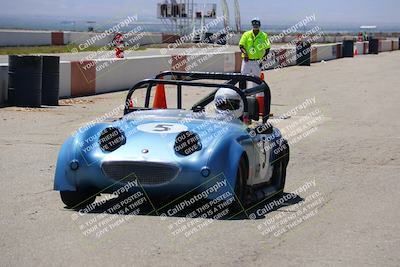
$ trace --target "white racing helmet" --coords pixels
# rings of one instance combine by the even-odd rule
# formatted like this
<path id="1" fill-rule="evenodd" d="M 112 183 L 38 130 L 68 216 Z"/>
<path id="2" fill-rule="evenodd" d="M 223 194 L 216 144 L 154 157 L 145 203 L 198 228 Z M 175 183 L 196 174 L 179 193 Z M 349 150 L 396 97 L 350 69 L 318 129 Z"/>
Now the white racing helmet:
<path id="1" fill-rule="evenodd" d="M 214 102 L 217 114 L 218 113 L 224 113 L 228 112 L 232 114 L 235 118 L 239 118 L 243 116 L 244 109 L 244 105 L 243 101 L 241 97 L 236 91 L 229 88 L 220 88 L 216 93 L 214 98 Z"/>

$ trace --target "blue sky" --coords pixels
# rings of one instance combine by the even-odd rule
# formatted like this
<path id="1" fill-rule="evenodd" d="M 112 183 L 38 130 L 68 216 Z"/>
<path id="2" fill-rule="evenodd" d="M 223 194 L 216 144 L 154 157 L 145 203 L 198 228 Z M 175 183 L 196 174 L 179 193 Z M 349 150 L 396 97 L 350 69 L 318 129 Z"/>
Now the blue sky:
<path id="1" fill-rule="evenodd" d="M 340 24 L 353 23 L 365 24 L 378 23 L 387 23 L 400 25 L 400 0 L 337 0 L 333 1 L 325 0 L 277 0 L 273 1 L 263 0 L 241 0 L 242 21 L 245 22 L 256 16 L 260 17 L 265 24 L 272 23 L 293 22 L 315 13 L 317 17 L 317 23 L 336 23 Z M 148 20 L 155 19 L 155 6 L 158 1 L 154 0 L 67 0 L 0 0 L 0 15 L 17 16 L 59 16 L 65 18 L 79 18 L 83 19 L 90 18 L 111 18 L 124 17 L 128 15 L 138 14 L 140 20 Z M 212 0 L 208 1 L 197 1 L 200 2 L 210 2 L 219 3 L 219 0 Z M 227 0 L 232 5 L 233 7 L 233 0 Z"/>

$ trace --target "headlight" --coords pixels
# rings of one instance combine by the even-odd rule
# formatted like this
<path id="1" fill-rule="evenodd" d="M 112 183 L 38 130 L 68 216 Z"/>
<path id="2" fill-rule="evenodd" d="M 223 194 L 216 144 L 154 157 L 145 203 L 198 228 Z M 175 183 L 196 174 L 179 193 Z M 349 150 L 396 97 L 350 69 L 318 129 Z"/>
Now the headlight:
<path id="1" fill-rule="evenodd" d="M 180 133 L 176 136 L 174 148 L 176 152 L 177 153 L 181 155 L 186 156 L 190 155 L 197 151 L 201 150 L 202 146 L 199 135 L 193 132 L 189 131 L 184 131 Z"/>
<path id="2" fill-rule="evenodd" d="M 124 144 L 126 143 L 126 139 L 122 131 L 117 128 L 113 127 L 108 127 L 101 132 L 99 139 L 99 145 L 102 150 L 106 152 L 110 152 L 114 151 Z"/>

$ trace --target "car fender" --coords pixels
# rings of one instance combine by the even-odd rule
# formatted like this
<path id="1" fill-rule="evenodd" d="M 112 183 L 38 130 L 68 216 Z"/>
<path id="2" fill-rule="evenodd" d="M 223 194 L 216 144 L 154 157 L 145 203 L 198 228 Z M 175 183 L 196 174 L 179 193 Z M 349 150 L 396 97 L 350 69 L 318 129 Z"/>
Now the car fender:
<path id="1" fill-rule="evenodd" d="M 239 163 L 242 156 L 245 151 L 244 147 L 237 141 L 241 138 L 234 138 L 226 136 L 222 138 L 217 142 L 216 142 L 212 152 L 209 157 L 207 166 L 209 167 L 211 171 L 212 177 L 220 176 L 227 180 L 227 191 L 228 191 L 234 194 L 234 190 Z M 211 197 L 217 197 L 221 195 L 221 192 L 219 192 Z"/>
<path id="2" fill-rule="evenodd" d="M 54 183 L 54 190 L 63 191 L 77 191 L 76 180 L 70 168 L 70 164 L 71 160 L 75 158 L 76 153 L 76 149 L 77 143 L 75 142 L 75 138 L 71 137 L 64 142 L 58 155 Z"/>

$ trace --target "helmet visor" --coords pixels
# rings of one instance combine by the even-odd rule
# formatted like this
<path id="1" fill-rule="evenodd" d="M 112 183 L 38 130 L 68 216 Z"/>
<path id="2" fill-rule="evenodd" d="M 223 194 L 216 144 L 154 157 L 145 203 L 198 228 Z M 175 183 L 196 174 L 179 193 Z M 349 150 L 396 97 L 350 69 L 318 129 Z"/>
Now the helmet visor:
<path id="1" fill-rule="evenodd" d="M 233 111 L 234 110 L 238 110 L 240 107 L 240 100 L 230 99 L 224 99 L 220 101 L 217 101 L 216 104 L 216 108 L 220 110 L 229 110 Z"/>

